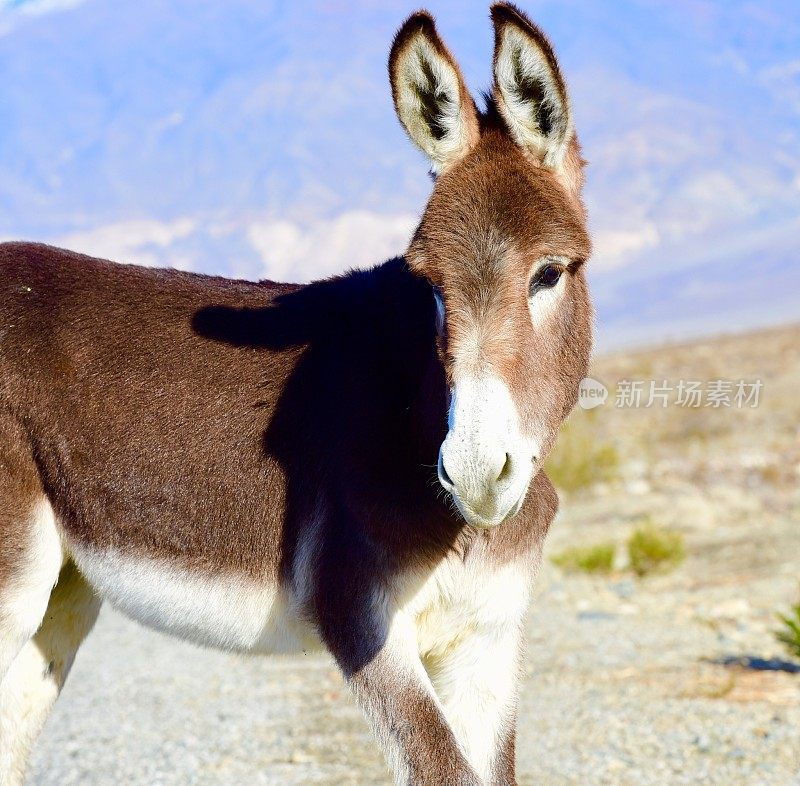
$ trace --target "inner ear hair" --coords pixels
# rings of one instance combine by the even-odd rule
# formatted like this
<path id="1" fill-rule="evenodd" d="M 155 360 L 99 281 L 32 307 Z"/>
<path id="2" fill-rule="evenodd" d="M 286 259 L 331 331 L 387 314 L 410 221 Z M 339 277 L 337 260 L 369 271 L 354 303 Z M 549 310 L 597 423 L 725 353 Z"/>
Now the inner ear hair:
<path id="1" fill-rule="evenodd" d="M 566 89 L 554 52 L 544 33 L 513 5 L 502 2 L 492 7 L 492 16 L 495 27 L 494 92 L 496 103 L 512 137 L 521 146 L 532 153 L 541 164 L 552 169 L 560 169 L 572 131 L 571 116 Z"/>
<path id="2" fill-rule="evenodd" d="M 533 122 L 544 136 L 550 134 L 554 126 L 553 108 L 542 79 L 524 69 L 520 48 L 515 48 L 511 55 L 511 64 L 513 71 L 513 81 L 511 89 L 517 102 L 530 105 L 533 116 Z"/>
<path id="3" fill-rule="evenodd" d="M 421 11 L 411 16 L 397 32 L 390 54 L 389 67 L 393 98 L 398 117 L 412 140 L 429 156 L 435 171 L 440 171 L 463 157 L 476 142 L 479 133 L 476 107 L 466 88 L 461 72 L 439 36 L 432 18 L 427 12 Z"/>
<path id="4" fill-rule="evenodd" d="M 447 113 L 452 114 L 452 99 L 437 81 L 430 62 L 420 57 L 418 65 L 421 74 L 424 79 L 424 83 L 416 82 L 411 84 L 419 101 L 422 120 L 426 123 L 433 138 L 438 141 L 446 135 L 448 130 L 445 120 Z"/>

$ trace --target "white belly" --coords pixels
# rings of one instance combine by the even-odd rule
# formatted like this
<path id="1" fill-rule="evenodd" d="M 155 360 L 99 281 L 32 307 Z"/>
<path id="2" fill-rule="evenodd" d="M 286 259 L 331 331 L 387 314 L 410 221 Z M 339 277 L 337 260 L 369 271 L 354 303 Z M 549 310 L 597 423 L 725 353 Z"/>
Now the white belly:
<path id="1" fill-rule="evenodd" d="M 321 645 L 313 627 L 301 618 L 296 604 L 287 589 L 271 581 L 258 582 L 250 578 L 232 574 L 205 575 L 187 570 L 168 561 L 121 554 L 112 550 L 89 550 L 70 544 L 71 555 L 83 574 L 101 597 L 130 617 L 147 626 L 202 645 L 240 652 L 263 653 L 297 652 L 318 649 Z"/>

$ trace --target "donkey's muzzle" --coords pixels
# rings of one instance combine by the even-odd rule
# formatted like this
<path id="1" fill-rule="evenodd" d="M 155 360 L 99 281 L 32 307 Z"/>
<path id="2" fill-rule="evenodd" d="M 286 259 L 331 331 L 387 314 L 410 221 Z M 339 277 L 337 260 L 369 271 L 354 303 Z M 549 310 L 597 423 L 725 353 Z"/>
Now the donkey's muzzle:
<path id="1" fill-rule="evenodd" d="M 447 442 L 440 449 L 438 464 L 438 476 L 441 485 L 451 496 L 458 509 L 468 524 L 485 528 L 490 528 L 498 525 L 518 512 L 524 500 L 532 473 L 534 458 L 530 456 L 504 451 L 498 451 L 490 456 L 473 457 L 466 461 L 459 456 L 448 458 Z"/>

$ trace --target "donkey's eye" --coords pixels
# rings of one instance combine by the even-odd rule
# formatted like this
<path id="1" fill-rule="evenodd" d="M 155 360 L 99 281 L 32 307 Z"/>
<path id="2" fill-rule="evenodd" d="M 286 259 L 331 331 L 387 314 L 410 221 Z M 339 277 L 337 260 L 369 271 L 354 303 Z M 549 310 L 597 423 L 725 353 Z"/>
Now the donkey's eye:
<path id="1" fill-rule="evenodd" d="M 564 271 L 564 267 L 553 264 L 547 264 L 540 268 L 532 278 L 529 289 L 529 295 L 532 296 L 539 290 L 552 288 L 558 283 Z"/>

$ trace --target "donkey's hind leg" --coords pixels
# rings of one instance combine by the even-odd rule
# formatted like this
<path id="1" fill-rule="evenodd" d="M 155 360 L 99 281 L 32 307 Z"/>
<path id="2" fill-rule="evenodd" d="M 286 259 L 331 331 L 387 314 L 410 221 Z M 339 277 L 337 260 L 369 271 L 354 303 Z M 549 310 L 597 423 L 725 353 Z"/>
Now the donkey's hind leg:
<path id="1" fill-rule="evenodd" d="M 33 637 L 23 646 L 0 684 L 0 785 L 23 783 L 26 762 L 31 748 L 64 684 L 78 648 L 94 624 L 100 607 L 100 601 L 72 563 L 68 562 L 61 570 L 57 583 L 51 594 L 43 622 Z"/>
<path id="2" fill-rule="evenodd" d="M 27 752 L 41 727 L 63 681 L 79 642 L 88 630 L 97 612 L 97 603 L 73 566 L 64 567 L 64 550 L 52 507 L 43 490 L 39 474 L 23 431 L 0 410 L 0 785 L 21 783 Z"/>

